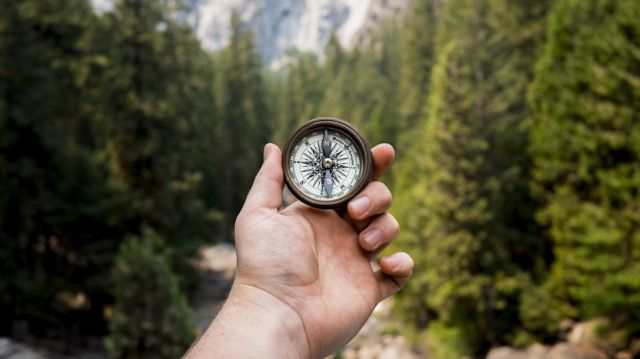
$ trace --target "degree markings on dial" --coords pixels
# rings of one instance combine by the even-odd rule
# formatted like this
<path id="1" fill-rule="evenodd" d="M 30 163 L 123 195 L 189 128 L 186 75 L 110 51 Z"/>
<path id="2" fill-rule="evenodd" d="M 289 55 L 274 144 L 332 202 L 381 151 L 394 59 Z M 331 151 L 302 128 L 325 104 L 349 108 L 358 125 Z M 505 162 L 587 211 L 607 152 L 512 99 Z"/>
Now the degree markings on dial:
<path id="1" fill-rule="evenodd" d="M 354 186 L 361 174 L 357 164 L 359 164 L 359 155 L 352 145 L 350 137 L 338 130 L 328 130 L 332 140 L 330 159 L 334 162 L 329 172 L 336 186 L 328 196 L 323 185 L 325 169 L 321 166 L 324 159 L 322 148 L 322 139 L 324 135 L 324 129 L 314 131 L 300 140 L 294 147 L 291 155 L 290 172 L 294 181 L 302 192 L 316 199 L 323 200 L 332 200 L 344 196 Z"/>

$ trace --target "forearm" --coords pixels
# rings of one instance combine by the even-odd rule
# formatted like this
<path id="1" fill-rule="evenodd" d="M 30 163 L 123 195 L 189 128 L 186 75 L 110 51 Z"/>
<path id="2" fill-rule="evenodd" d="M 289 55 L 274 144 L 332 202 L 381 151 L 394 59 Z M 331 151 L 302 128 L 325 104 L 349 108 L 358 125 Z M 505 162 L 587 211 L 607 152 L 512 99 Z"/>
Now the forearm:
<path id="1" fill-rule="evenodd" d="M 235 283 L 226 303 L 211 325 L 186 355 L 188 359 L 205 358 L 310 358 L 309 348 L 303 326 L 299 317 L 290 307 L 263 290 L 250 286 Z"/>

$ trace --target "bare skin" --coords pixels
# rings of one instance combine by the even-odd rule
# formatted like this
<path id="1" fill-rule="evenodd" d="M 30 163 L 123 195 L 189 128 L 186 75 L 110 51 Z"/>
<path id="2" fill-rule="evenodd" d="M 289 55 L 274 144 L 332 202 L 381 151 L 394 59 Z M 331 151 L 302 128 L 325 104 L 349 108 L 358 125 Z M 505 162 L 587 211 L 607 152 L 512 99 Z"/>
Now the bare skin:
<path id="1" fill-rule="evenodd" d="M 370 262 L 397 236 L 399 229 L 398 222 L 387 212 L 392 200 L 391 193 L 385 185 L 377 180 L 388 168 L 393 161 L 394 151 L 390 145 L 382 144 L 373 148 L 374 180 L 355 199 L 351 200 L 343 216 L 332 210 L 318 210 L 297 202 L 280 211 L 283 176 L 281 166 L 281 151 L 276 145 L 267 144 L 264 151 L 264 163 L 256 178 L 242 210 L 236 221 L 236 245 L 238 253 L 238 268 L 229 299 L 210 327 L 186 355 L 187 358 L 321 358 L 341 348 L 360 330 L 378 302 L 398 291 L 409 279 L 413 270 L 413 261 L 407 253 L 396 253 L 380 259 L 380 270 L 374 271 Z"/>

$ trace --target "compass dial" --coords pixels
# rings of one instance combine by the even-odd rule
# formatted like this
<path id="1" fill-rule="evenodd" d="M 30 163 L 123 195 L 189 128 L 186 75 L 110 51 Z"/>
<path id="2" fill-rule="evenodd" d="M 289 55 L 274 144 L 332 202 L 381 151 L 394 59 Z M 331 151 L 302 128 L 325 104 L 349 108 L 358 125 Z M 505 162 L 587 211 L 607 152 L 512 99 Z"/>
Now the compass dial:
<path id="1" fill-rule="evenodd" d="M 369 182 L 371 174 L 371 163 L 370 150 L 366 141 L 356 130 L 345 122 L 337 119 L 324 118 L 310 121 L 297 131 L 285 148 L 284 156 L 285 176 L 287 184 L 294 194 L 305 203 L 322 208 L 338 207 L 350 199 Z"/>

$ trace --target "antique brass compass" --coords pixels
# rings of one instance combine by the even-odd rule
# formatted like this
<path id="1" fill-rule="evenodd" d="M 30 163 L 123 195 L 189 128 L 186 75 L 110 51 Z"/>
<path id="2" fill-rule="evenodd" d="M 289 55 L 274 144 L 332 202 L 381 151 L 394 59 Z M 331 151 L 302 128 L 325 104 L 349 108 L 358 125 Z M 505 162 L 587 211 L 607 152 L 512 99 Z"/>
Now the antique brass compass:
<path id="1" fill-rule="evenodd" d="M 354 127 L 345 121 L 335 118 L 316 118 L 305 123 L 295 131 L 285 146 L 283 153 L 283 169 L 285 181 L 291 192 L 301 201 L 316 208 L 336 208 L 344 206 L 370 182 L 372 174 L 372 159 L 370 147 L 364 136 Z"/>

